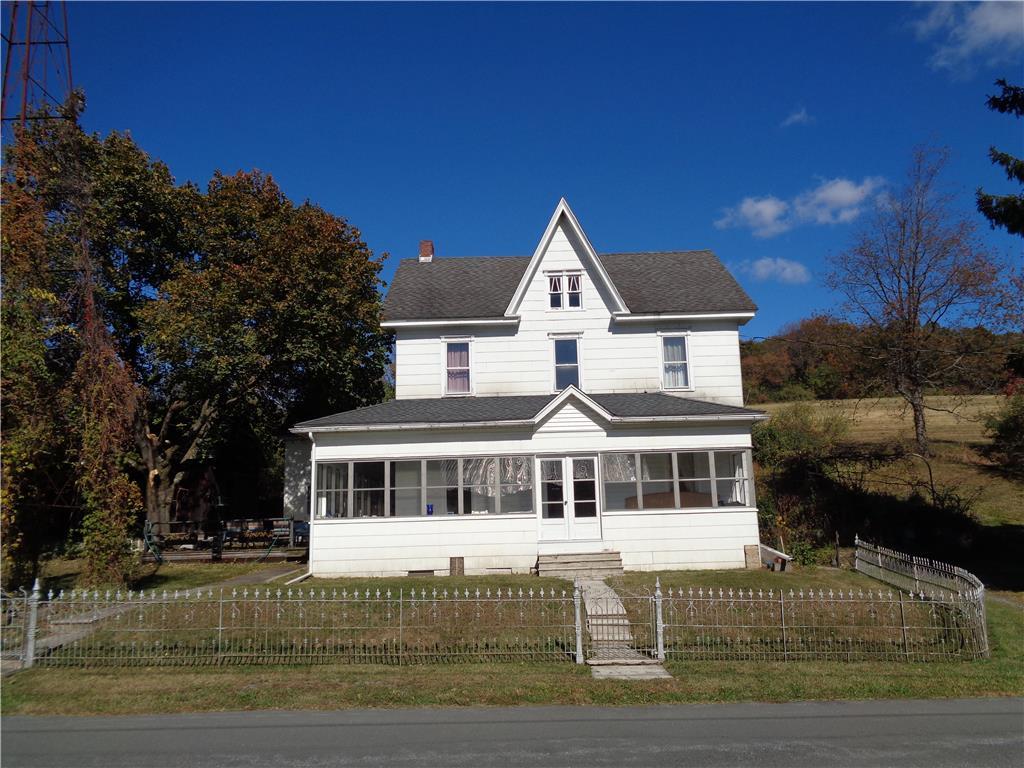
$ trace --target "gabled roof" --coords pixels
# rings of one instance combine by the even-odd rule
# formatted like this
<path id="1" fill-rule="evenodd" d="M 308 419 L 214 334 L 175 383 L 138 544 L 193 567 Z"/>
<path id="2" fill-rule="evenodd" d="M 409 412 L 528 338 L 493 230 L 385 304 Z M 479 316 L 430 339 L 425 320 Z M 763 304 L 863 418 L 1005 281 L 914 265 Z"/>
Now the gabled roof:
<path id="1" fill-rule="evenodd" d="M 735 314 L 751 316 L 757 307 L 713 252 L 709 250 L 597 254 L 564 199 L 555 210 L 533 256 L 436 258 L 429 263 L 407 258 L 400 262 L 383 305 L 385 324 L 418 321 L 452 321 L 485 320 L 495 323 L 514 321 L 520 302 L 560 221 L 577 235 L 596 280 L 603 282 L 615 306 L 610 307 L 617 320 L 652 315 L 690 315 Z"/>
<path id="2" fill-rule="evenodd" d="M 597 253 L 565 199 L 561 198 L 509 303 L 504 312 L 505 316 L 512 317 L 517 316 L 522 301 L 530 284 L 557 229 L 563 220 L 570 234 L 574 235 L 581 245 L 583 253 L 579 254 L 585 265 L 589 267 L 597 281 L 604 285 L 612 304 L 611 310 L 615 313 L 623 313 L 629 311 L 625 303 L 598 257 Z"/>
<path id="3" fill-rule="evenodd" d="M 515 257 L 454 257 L 437 259 L 429 263 L 420 263 L 415 259 L 401 260 L 384 303 L 384 318 L 388 321 L 439 319 L 501 319 L 530 262 L 530 257 Z M 753 313 L 757 307 L 716 256 L 709 250 L 694 251 L 646 252 L 597 255 L 632 314 L 662 314 Z"/>
<path id="4" fill-rule="evenodd" d="M 395 400 L 303 422 L 293 426 L 291 432 L 368 430 L 373 429 L 419 429 L 500 425 L 531 425 L 540 422 L 563 402 L 574 398 L 608 422 L 707 421 L 730 420 L 747 422 L 765 418 L 763 413 L 749 409 L 659 393 L 583 393 L 571 387 L 558 394 L 542 395 L 413 399 Z"/>

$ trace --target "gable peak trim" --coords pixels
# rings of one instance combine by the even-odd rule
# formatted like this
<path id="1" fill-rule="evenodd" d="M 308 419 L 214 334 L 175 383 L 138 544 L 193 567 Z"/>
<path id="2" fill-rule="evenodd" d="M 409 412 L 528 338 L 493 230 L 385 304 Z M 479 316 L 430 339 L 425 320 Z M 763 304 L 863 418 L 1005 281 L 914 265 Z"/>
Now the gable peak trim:
<path id="1" fill-rule="evenodd" d="M 628 313 L 629 309 L 611 279 L 589 239 L 569 205 L 566 199 L 562 196 L 557 205 L 505 312 L 506 317 L 517 316 L 522 302 L 544 255 L 559 224 L 564 217 L 569 227 L 583 245 L 584 256 L 590 263 L 584 267 L 590 267 L 604 285 L 614 304 L 612 308 L 613 313 Z"/>
<path id="2" fill-rule="evenodd" d="M 537 425 L 571 399 L 575 400 L 607 421 L 611 421 L 615 419 L 614 415 L 573 385 L 570 384 L 557 395 L 534 416 L 533 420 Z"/>

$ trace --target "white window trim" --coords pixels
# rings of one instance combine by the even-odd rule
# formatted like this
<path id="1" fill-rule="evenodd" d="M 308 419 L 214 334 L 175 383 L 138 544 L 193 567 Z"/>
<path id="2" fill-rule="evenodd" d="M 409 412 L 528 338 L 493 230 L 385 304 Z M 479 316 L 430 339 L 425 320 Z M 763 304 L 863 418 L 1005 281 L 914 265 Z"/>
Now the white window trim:
<path id="1" fill-rule="evenodd" d="M 546 311 L 553 313 L 576 312 L 584 310 L 584 271 L 580 269 L 570 269 L 568 270 L 557 270 L 543 271 L 545 290 L 545 303 Z M 570 307 L 568 303 L 568 279 L 570 275 L 580 277 L 580 307 Z M 553 276 L 561 278 L 561 288 L 562 306 L 557 308 L 550 306 L 550 280 Z"/>
<path id="2" fill-rule="evenodd" d="M 474 354 L 473 336 L 455 336 L 449 337 L 441 336 L 441 376 L 440 389 L 443 397 L 467 397 L 475 395 Z M 449 343 L 466 343 L 468 347 L 469 392 L 448 392 L 447 387 L 448 380 L 447 347 Z"/>
<path id="3" fill-rule="evenodd" d="M 687 330 L 675 332 L 658 332 L 659 360 L 659 371 L 660 387 L 662 391 L 671 392 L 691 392 L 695 390 L 692 356 L 691 332 Z M 665 338 L 680 338 L 684 338 L 686 361 L 687 380 L 688 385 L 684 387 L 666 387 L 666 364 L 664 352 Z"/>
<path id="4" fill-rule="evenodd" d="M 549 333 L 550 344 L 551 390 L 554 395 L 564 391 L 557 388 L 556 354 L 555 350 L 556 342 L 560 340 L 575 340 L 577 345 L 578 390 L 585 391 L 584 386 L 584 375 L 582 342 L 583 336 L 582 332 L 574 332 L 570 333 Z"/>

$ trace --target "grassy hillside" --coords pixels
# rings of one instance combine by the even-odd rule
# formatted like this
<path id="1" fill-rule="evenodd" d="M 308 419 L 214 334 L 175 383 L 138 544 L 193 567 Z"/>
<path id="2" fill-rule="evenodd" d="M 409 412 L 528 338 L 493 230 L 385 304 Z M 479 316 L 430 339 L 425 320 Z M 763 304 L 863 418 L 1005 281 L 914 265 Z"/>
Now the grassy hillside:
<path id="1" fill-rule="evenodd" d="M 934 524 L 947 533 L 947 545 L 940 551 L 921 551 L 911 543 L 918 533 L 923 540 L 925 531 L 910 530 L 911 526 L 929 525 L 929 521 L 907 519 L 905 541 L 886 542 L 894 546 L 905 546 L 920 553 L 948 559 L 956 557 L 958 564 L 975 569 L 982 577 L 1003 588 L 1024 590 L 1024 566 L 1020 565 L 1020 552 L 1024 550 L 1024 484 L 1011 479 L 982 455 L 981 450 L 988 442 L 984 434 L 984 417 L 1001 406 L 1003 398 L 995 396 L 929 397 L 927 403 L 931 408 L 926 417 L 933 455 L 928 462 L 914 457 L 874 471 L 868 475 L 869 486 L 890 501 L 908 496 L 907 479 L 927 481 L 929 466 L 936 486 L 955 489 L 960 496 L 971 500 L 971 516 L 965 520 L 935 520 Z M 861 444 L 899 442 L 913 449 L 913 423 L 911 414 L 896 397 L 868 400 L 820 401 L 810 403 L 813 407 L 846 415 L 853 421 L 849 442 Z M 787 402 L 757 406 L 771 413 L 785 407 Z M 897 503 L 884 505 L 886 514 L 899 515 Z M 865 509 L 865 521 L 874 513 L 877 521 L 879 512 Z"/>

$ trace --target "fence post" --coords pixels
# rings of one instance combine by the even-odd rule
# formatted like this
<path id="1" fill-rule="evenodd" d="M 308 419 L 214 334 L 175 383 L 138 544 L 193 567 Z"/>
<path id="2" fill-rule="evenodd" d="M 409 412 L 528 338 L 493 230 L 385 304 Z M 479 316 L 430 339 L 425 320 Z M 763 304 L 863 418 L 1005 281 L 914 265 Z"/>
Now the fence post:
<path id="1" fill-rule="evenodd" d="M 41 595 L 41 586 L 38 576 L 34 582 L 32 592 L 27 599 L 28 611 L 28 624 L 26 628 L 25 640 L 22 663 L 22 668 L 29 668 L 33 666 L 35 658 L 35 651 L 38 615 L 38 605 Z"/>
<path id="2" fill-rule="evenodd" d="M 399 596 L 399 621 L 398 646 L 398 665 L 401 666 L 404 654 L 403 631 L 403 623 L 404 615 L 403 611 L 404 603 L 404 588 L 400 587 Z"/>
<path id="3" fill-rule="evenodd" d="M 223 612 L 224 602 L 223 587 L 219 591 L 218 631 L 217 638 L 217 647 L 218 661 L 222 660 L 223 652 Z"/>
<path id="4" fill-rule="evenodd" d="M 788 659 L 788 648 L 786 627 L 785 618 L 785 610 L 784 593 L 780 588 L 780 611 L 782 634 L 783 643 L 784 661 Z"/>
<path id="5" fill-rule="evenodd" d="M 575 649 L 575 663 L 580 665 L 584 663 L 582 622 L 581 601 L 581 592 L 578 579 L 574 579 L 574 590 L 573 594 L 575 623 L 575 634 L 576 638 Z"/>
<path id="6" fill-rule="evenodd" d="M 655 602 L 655 612 L 657 657 L 659 661 L 665 661 L 664 638 L 663 605 L 663 597 L 660 585 L 660 578 L 656 577 Z"/>
<path id="7" fill-rule="evenodd" d="M 903 594 L 902 590 L 898 590 L 900 607 L 900 613 L 902 637 L 904 652 L 905 657 L 909 660 L 909 650 L 904 605 Z"/>

